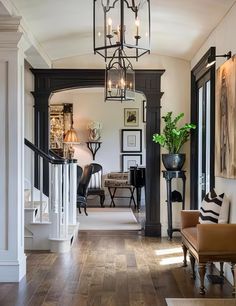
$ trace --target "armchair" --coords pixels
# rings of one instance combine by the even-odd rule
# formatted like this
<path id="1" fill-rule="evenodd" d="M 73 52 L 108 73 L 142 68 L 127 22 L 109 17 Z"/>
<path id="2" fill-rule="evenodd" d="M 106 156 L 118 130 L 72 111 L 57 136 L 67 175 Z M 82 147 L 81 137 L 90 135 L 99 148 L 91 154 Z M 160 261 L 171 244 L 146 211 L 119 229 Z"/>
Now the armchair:
<path id="1" fill-rule="evenodd" d="M 81 213 L 81 207 L 84 208 L 84 211 L 87 217 L 87 199 L 88 187 L 91 177 L 93 169 L 93 165 L 91 163 L 90 165 L 86 165 L 85 167 L 77 189 L 77 206 L 79 210 L 79 213 Z"/>
<path id="2" fill-rule="evenodd" d="M 188 250 L 194 279 L 195 277 L 195 260 L 198 264 L 198 270 L 200 278 L 200 294 L 205 294 L 204 277 L 205 279 L 206 265 L 209 262 L 221 262 L 221 275 L 223 272 L 223 262 L 230 262 L 234 279 L 233 294 L 236 295 L 236 245 L 235 241 L 236 233 L 236 224 L 200 224 L 198 223 L 200 212 L 198 211 L 181 211 L 181 218 L 182 224 L 181 228 L 182 242 L 184 257 L 184 266 L 187 266 L 186 256 Z"/>
<path id="3" fill-rule="evenodd" d="M 91 195 L 98 195 L 100 198 L 100 203 L 101 207 L 104 207 L 105 196 L 105 192 L 103 188 L 102 187 L 102 172 L 103 170 L 101 165 L 96 163 L 92 163 L 91 165 L 93 165 L 93 170 L 90 182 L 88 188 L 88 196 Z"/>

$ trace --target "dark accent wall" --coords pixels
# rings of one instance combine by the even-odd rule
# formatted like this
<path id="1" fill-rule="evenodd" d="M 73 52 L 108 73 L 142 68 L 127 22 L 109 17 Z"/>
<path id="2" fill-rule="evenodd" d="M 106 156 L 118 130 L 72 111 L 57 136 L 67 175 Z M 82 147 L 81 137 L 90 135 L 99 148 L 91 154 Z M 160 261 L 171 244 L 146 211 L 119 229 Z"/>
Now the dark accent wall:
<path id="1" fill-rule="evenodd" d="M 146 143 L 146 213 L 145 234 L 148 236 L 161 236 L 160 209 L 160 147 L 151 141 L 153 133 L 160 132 L 160 104 L 163 93 L 161 91 L 161 77 L 165 70 L 135 70 L 136 91 L 143 93 L 146 97 L 147 101 Z M 35 79 L 35 89 L 33 93 L 35 101 L 35 143 L 39 148 L 48 153 L 49 149 L 49 99 L 51 94 L 57 91 L 68 89 L 77 88 L 104 87 L 105 77 L 105 70 L 95 69 L 32 69 Z M 118 103 L 116 102 L 108 102 L 111 103 Z"/>

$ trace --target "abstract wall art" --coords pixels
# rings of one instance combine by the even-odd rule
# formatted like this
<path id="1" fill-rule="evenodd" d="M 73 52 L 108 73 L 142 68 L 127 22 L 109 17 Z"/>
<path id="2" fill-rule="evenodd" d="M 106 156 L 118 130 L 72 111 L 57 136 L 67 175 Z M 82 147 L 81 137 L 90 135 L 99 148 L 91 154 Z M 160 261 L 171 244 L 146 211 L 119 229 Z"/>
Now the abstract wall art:
<path id="1" fill-rule="evenodd" d="M 233 179 L 236 178 L 236 128 L 235 120 L 236 116 L 236 57 L 234 56 L 229 60 L 227 61 L 221 66 L 217 69 L 216 82 L 216 104 L 215 141 L 215 175 L 220 177 L 229 178 Z"/>

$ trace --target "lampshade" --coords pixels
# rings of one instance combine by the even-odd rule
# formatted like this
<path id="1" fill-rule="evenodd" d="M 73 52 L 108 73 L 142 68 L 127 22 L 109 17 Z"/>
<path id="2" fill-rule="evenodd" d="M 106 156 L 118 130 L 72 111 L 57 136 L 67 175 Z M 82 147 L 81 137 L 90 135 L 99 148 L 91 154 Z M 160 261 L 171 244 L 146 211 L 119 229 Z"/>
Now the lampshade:
<path id="1" fill-rule="evenodd" d="M 73 127 L 69 130 L 68 130 L 64 138 L 64 142 L 69 143 L 77 143 L 79 142 L 76 131 L 75 131 Z"/>

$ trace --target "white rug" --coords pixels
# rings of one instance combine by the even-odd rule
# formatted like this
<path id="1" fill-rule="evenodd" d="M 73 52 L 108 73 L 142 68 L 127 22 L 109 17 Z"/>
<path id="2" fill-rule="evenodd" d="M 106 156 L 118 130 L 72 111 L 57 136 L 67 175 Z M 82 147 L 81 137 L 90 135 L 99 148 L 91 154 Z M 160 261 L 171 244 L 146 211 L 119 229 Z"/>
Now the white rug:
<path id="1" fill-rule="evenodd" d="M 168 306 L 236 306 L 236 299 L 210 299 L 206 298 L 202 299 L 193 299 L 195 298 L 187 299 L 177 299 L 179 298 L 173 299 L 169 299 L 169 297 L 166 301 Z"/>
<path id="2" fill-rule="evenodd" d="M 137 230 L 141 230 L 141 225 L 137 221 L 131 209 L 129 208 L 87 208 L 88 217 L 85 215 L 83 209 L 81 211 L 82 213 L 78 215 L 79 226 L 79 230 Z"/>

